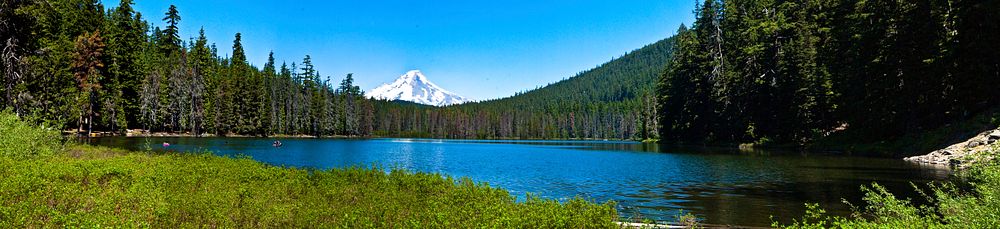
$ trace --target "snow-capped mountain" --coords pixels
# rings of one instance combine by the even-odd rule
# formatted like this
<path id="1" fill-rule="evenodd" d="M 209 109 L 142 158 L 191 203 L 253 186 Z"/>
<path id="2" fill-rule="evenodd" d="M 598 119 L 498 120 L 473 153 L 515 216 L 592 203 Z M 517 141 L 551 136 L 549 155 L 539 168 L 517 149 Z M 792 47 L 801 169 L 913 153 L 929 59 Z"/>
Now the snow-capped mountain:
<path id="1" fill-rule="evenodd" d="M 392 84 L 384 84 L 368 92 L 369 97 L 377 99 L 396 100 L 408 101 L 427 105 L 440 106 L 444 106 L 468 102 L 469 100 L 463 97 L 448 91 L 438 86 L 427 79 L 420 70 L 412 70 L 396 79 Z"/>

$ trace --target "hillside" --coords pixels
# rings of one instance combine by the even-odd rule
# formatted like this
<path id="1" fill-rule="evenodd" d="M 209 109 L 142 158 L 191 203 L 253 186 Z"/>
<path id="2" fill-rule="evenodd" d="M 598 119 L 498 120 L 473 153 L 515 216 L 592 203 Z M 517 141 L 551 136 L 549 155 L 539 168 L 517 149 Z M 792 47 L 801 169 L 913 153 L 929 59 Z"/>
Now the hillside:
<path id="1" fill-rule="evenodd" d="M 478 103 L 471 103 L 463 106 L 490 106 L 498 104 L 510 104 L 523 108 L 536 108 L 556 104 L 563 106 L 577 106 L 597 102 L 621 102 L 639 98 L 652 90 L 657 78 L 669 60 L 673 44 L 673 36 L 642 47 L 592 69 L 584 71 L 570 78 L 535 89 L 522 92 L 506 98 L 482 101 Z"/>
<path id="2" fill-rule="evenodd" d="M 621 57 L 567 79 L 536 89 L 516 94 L 510 97 L 446 107 L 401 106 L 397 103 L 376 103 L 375 135 L 402 137 L 538 139 L 558 138 L 563 139 L 578 138 L 601 139 L 643 139 L 656 136 L 655 102 L 652 91 L 656 80 L 671 56 L 673 38 L 667 38 L 628 53 Z"/>

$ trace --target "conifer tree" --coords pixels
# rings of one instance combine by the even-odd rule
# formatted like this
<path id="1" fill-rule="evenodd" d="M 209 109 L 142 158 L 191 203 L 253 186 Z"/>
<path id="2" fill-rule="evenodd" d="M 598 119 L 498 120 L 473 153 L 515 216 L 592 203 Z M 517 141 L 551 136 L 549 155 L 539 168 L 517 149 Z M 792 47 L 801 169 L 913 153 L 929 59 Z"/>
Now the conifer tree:
<path id="1" fill-rule="evenodd" d="M 74 75 L 80 88 L 80 95 L 78 95 L 79 113 L 78 131 L 82 132 L 84 123 L 87 125 L 87 136 L 91 135 L 94 119 L 94 106 L 97 101 L 97 92 L 100 88 L 101 68 L 105 67 L 101 59 L 105 46 L 99 32 L 85 33 L 76 39 L 72 65 Z"/>
<path id="2" fill-rule="evenodd" d="M 165 56 L 169 56 L 179 49 L 181 40 L 179 34 L 179 30 L 178 25 L 181 19 L 178 11 L 175 5 L 170 5 L 167 12 L 162 20 L 166 23 L 165 29 L 161 31 L 160 39 L 161 51 Z"/>

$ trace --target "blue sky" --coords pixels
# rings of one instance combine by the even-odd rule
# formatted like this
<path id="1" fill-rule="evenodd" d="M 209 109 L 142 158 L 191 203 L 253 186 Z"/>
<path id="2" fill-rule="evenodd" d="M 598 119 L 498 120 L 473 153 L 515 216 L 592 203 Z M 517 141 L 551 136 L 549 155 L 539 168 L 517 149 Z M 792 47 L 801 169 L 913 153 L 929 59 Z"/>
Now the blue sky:
<path id="1" fill-rule="evenodd" d="M 365 91 L 392 80 L 412 69 L 420 69 L 431 80 L 445 89 L 476 100 L 505 97 L 567 78 L 636 49 L 672 35 L 681 23 L 690 24 L 695 1 L 651 0 L 503 1 L 389 1 L 377 0 L 355 1 L 268 1 L 246 0 L 188 0 L 166 1 L 138 0 L 133 7 L 147 20 L 162 28 L 161 18 L 171 3 L 176 5 L 181 15 L 180 34 L 185 40 L 196 36 L 199 29 L 204 26 L 209 40 L 217 45 L 222 56 L 229 56 L 235 32 L 242 32 L 242 40 L 249 62 L 262 67 L 269 51 L 273 51 L 278 62 L 300 62 L 305 55 L 309 54 L 320 73 L 337 83 L 348 73 L 353 73 L 357 84 Z M 116 7 L 119 1 L 105 1 L 106 8 Z"/>

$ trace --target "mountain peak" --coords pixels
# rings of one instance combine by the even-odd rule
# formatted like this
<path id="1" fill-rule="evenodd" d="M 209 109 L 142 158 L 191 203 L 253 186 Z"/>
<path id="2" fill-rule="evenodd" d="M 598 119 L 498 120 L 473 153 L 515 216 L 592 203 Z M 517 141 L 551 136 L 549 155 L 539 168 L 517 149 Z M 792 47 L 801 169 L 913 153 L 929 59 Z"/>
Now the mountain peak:
<path id="1" fill-rule="evenodd" d="M 419 70 L 410 70 L 405 74 L 401 76 L 400 76 L 398 80 L 403 80 L 407 82 L 429 82 L 424 74 Z"/>
<path id="2" fill-rule="evenodd" d="M 369 94 L 371 98 L 379 99 L 408 101 L 427 105 L 440 106 L 444 106 L 468 102 L 469 100 L 463 97 L 450 92 L 440 87 L 433 83 L 419 70 L 410 70 L 390 84 L 384 84 L 374 89 L 370 90 Z"/>
<path id="3" fill-rule="evenodd" d="M 404 77 L 411 76 L 409 77 L 416 76 L 425 77 L 421 71 L 422 70 L 416 69 L 414 70 L 410 70 L 404 75 L 402 76 Z"/>

